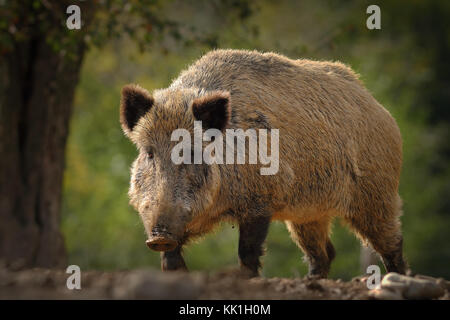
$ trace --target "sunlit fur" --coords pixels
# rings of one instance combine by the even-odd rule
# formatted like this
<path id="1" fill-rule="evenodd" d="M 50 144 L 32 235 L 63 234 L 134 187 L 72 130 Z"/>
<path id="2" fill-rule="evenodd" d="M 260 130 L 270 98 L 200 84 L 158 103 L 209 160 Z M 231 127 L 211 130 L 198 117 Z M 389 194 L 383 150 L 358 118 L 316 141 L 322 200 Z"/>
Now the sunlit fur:
<path id="1" fill-rule="evenodd" d="M 329 237 L 330 223 L 334 217 L 342 217 L 363 240 L 369 242 L 383 257 L 386 264 L 403 273 L 400 224 L 401 206 L 398 190 L 402 158 L 402 141 L 397 124 L 387 110 L 380 105 L 364 87 L 354 72 L 342 63 L 291 60 L 279 54 L 237 50 L 216 50 L 205 55 L 186 70 L 168 88 L 153 92 L 154 104 L 128 135 L 141 152 L 132 167 L 132 175 L 129 193 L 132 205 L 139 211 L 148 232 L 156 223 L 164 225 L 183 242 L 209 231 L 215 224 L 223 219 L 235 220 L 241 223 L 255 216 L 269 216 L 273 219 L 285 221 L 294 241 L 304 250 L 313 268 L 320 269 L 317 273 L 326 277 L 334 252 Z M 216 91 L 229 92 L 231 113 L 227 128 L 279 129 L 280 139 L 279 149 L 280 159 L 279 173 L 272 176 L 260 176 L 259 165 L 174 165 L 170 159 L 171 148 L 177 143 L 170 141 L 172 130 L 185 127 L 192 133 L 194 119 L 191 108 L 194 101 Z M 149 160 L 146 154 L 150 147 L 154 149 L 154 160 Z"/>

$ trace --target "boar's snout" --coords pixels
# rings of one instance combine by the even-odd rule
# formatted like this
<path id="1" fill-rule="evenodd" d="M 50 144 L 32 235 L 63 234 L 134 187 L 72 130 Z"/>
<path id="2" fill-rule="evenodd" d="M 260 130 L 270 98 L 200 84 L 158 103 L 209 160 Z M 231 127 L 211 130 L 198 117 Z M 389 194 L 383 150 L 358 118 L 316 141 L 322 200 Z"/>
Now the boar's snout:
<path id="1" fill-rule="evenodd" d="M 170 251 L 174 250 L 177 246 L 177 242 L 171 239 L 166 238 L 162 237 L 153 237 L 153 238 L 146 240 L 146 245 L 151 249 L 155 251 Z"/>
<path id="2" fill-rule="evenodd" d="M 171 251 L 175 249 L 177 247 L 178 243 L 169 232 L 161 230 L 162 229 L 158 227 L 154 227 L 156 228 L 153 228 L 151 234 L 146 242 L 146 245 L 151 249 L 157 251 Z"/>

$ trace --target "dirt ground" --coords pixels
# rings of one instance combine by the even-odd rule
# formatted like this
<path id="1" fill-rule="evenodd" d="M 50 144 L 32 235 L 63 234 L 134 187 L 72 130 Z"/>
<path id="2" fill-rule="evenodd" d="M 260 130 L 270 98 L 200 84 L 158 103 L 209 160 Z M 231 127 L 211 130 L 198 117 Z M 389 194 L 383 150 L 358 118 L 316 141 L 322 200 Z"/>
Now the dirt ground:
<path id="1" fill-rule="evenodd" d="M 10 271 L 3 268 L 0 272 L 0 299 L 334 299 L 338 300 L 359 299 L 372 299 L 365 283 L 358 278 L 348 282 L 340 280 L 301 278 L 296 279 L 278 278 L 262 278 L 244 279 L 235 271 L 225 271 L 213 273 L 201 273 L 197 272 L 187 273 L 164 273 L 154 270 L 142 270 L 107 272 L 91 271 L 81 272 L 81 290 L 69 290 L 66 285 L 67 280 L 70 275 L 63 270 L 34 269 L 18 271 Z M 450 299 L 450 285 L 447 285 L 446 294 L 439 299 Z"/>

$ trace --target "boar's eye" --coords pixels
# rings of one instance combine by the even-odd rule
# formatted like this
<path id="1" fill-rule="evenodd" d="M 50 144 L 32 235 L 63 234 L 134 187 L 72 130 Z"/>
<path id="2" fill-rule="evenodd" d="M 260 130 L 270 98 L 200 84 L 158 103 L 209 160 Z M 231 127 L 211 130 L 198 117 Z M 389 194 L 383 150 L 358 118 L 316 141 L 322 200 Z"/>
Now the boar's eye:
<path id="1" fill-rule="evenodd" d="M 150 160 L 154 158 L 154 152 L 153 148 L 150 148 L 145 151 L 145 152 L 147 156 L 147 159 L 151 159 Z"/>

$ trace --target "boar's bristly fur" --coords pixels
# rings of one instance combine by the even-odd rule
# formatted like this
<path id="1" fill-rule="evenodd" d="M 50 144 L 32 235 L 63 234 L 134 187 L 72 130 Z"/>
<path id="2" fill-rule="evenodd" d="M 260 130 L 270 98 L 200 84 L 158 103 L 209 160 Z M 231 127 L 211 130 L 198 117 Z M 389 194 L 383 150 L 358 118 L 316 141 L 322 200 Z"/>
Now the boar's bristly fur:
<path id="1" fill-rule="evenodd" d="M 137 85 L 126 85 L 122 90 L 122 97 L 120 107 L 120 122 L 124 131 L 127 133 L 131 132 L 139 119 L 150 109 L 153 104 L 153 99 L 148 92 L 144 89 Z"/>
<path id="2" fill-rule="evenodd" d="M 154 91 L 152 95 L 138 87 L 126 87 L 122 95 L 121 120 L 126 135 L 138 146 L 139 154 L 133 164 L 129 194 L 131 203 L 140 214 L 152 248 L 161 252 L 163 270 L 186 269 L 181 253 L 182 248 L 187 242 L 208 232 L 220 221 L 227 220 L 239 224 L 239 257 L 242 271 L 257 276 L 269 225 L 272 220 L 285 221 L 292 238 L 305 254 L 310 266 L 310 275 L 326 277 L 335 254 L 330 238 L 330 226 L 333 218 L 339 217 L 345 221 L 364 243 L 369 244 L 380 254 L 387 270 L 404 273 L 406 268 L 402 251 L 402 237 L 400 224 L 401 202 L 398 191 L 402 157 L 402 139 L 396 122 L 386 109 L 377 102 L 350 68 L 338 62 L 319 62 L 301 59 L 292 60 L 279 54 L 240 50 L 215 50 L 205 55 L 184 71 L 168 88 Z M 194 121 L 201 119 L 205 122 L 204 131 L 209 127 L 224 129 L 260 129 L 279 129 L 279 171 L 273 175 L 260 175 L 261 164 L 174 164 L 171 160 L 171 150 L 178 142 L 170 140 L 174 129 L 184 128 L 194 135 Z M 127 115 L 128 105 L 133 107 L 133 112 Z"/>
<path id="3" fill-rule="evenodd" d="M 212 128 L 220 130 L 224 130 L 226 126 L 229 121 L 231 115 L 230 102 L 230 94 L 227 92 L 218 92 L 197 99 L 193 101 L 192 105 L 192 109 L 194 117 L 198 120 L 202 121 L 203 128 L 208 129 Z"/>

